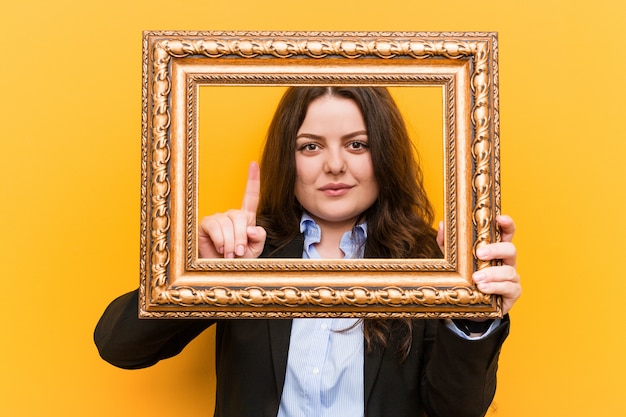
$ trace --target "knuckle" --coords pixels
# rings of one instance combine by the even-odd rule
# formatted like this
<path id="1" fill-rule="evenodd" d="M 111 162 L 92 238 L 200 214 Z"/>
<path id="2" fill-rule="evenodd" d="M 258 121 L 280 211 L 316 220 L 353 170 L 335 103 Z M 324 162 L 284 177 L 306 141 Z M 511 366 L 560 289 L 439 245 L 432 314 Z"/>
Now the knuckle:
<path id="1" fill-rule="evenodd" d="M 504 266 L 505 273 L 505 277 L 509 280 L 514 282 L 517 276 L 517 273 L 515 268 L 511 266 L 505 265 L 507 266 Z"/>

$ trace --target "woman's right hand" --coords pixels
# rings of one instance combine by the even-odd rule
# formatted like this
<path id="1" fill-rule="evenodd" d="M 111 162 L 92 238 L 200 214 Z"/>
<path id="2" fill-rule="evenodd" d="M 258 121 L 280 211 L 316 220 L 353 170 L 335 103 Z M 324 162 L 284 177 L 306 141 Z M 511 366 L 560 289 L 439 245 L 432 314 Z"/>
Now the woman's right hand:
<path id="1" fill-rule="evenodd" d="M 260 170 L 257 163 L 252 162 L 249 167 L 247 183 L 241 210 L 230 210 L 224 213 L 219 213 L 203 218 L 200 224 L 198 239 L 198 250 L 200 258 L 257 258 L 261 253 L 265 244 L 266 232 L 264 228 L 256 225 L 256 211 L 258 206 L 260 190 Z"/>

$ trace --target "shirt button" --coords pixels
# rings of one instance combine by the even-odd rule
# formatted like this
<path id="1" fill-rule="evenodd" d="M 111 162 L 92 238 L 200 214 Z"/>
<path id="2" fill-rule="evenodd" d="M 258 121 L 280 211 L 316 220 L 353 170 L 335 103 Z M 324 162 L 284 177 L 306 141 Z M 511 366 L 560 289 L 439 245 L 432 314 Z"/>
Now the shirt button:
<path id="1" fill-rule="evenodd" d="M 313 368 L 313 374 L 319 374 L 320 370 L 319 372 L 319 368 L 315 367 L 317 368 Z"/>
<path id="2" fill-rule="evenodd" d="M 326 330 L 328 326 L 326 325 L 328 324 L 325 323 L 321 324 L 321 328 L 322 330 Z"/>

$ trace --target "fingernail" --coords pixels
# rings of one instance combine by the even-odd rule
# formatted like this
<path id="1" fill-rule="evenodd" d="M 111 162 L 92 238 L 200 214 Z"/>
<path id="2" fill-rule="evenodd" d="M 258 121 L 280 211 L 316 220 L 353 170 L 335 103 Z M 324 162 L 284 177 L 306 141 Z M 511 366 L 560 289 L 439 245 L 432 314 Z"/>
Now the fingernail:
<path id="1" fill-rule="evenodd" d="M 252 226 L 248 226 L 247 231 L 248 235 L 252 235 L 252 236 L 256 235 L 256 228 Z"/>
<path id="2" fill-rule="evenodd" d="M 489 254 L 489 249 L 485 248 L 486 247 L 481 247 L 477 249 L 476 252 L 477 257 L 481 259 L 485 259 Z"/>
<path id="3" fill-rule="evenodd" d="M 224 247 L 222 246 L 223 247 L 219 247 L 218 250 L 219 253 L 222 254 L 224 253 Z"/>
<path id="4" fill-rule="evenodd" d="M 236 249 L 236 255 L 239 256 L 243 256 L 245 249 L 243 245 L 238 245 Z"/>
<path id="5" fill-rule="evenodd" d="M 485 273 L 481 271 L 478 271 L 474 273 L 473 276 L 474 281 L 478 283 L 478 282 L 483 280 L 486 278 L 486 274 Z"/>

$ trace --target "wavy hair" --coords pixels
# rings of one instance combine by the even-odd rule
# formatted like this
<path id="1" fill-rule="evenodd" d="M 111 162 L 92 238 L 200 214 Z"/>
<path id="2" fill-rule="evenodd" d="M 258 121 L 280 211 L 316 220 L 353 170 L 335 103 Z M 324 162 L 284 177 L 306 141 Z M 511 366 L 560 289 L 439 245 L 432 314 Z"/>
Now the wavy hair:
<path id="1" fill-rule="evenodd" d="M 423 185 L 423 175 L 401 114 L 389 91 L 383 87 L 316 86 L 312 87 L 290 87 L 281 99 L 269 128 L 261 161 L 261 188 L 257 222 L 266 229 L 268 238 L 279 247 L 285 246 L 300 233 L 299 224 L 303 209 L 295 197 L 296 168 L 295 161 L 297 133 L 304 120 L 310 103 L 323 96 L 334 96 L 353 100 L 358 106 L 365 122 L 374 174 L 379 187 L 379 194 L 375 203 L 362 214 L 367 222 L 368 236 L 365 246 L 365 258 L 431 258 L 442 257 L 436 241 L 436 232 L 433 228 L 434 212 Z M 396 332 L 403 334 L 397 346 L 403 358 L 408 353 L 412 337 L 410 320 L 364 320 L 364 334 L 369 349 L 376 343 L 386 346 Z"/>

